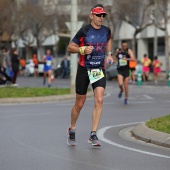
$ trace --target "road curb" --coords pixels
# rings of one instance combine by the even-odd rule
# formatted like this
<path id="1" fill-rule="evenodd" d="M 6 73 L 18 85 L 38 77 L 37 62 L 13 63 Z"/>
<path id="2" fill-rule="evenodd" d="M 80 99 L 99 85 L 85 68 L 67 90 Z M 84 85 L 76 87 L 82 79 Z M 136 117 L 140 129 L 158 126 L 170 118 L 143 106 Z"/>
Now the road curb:
<path id="1" fill-rule="evenodd" d="M 77 94 L 68 94 L 66 95 L 59 95 L 51 96 L 35 97 L 19 98 L 4 98 L 0 99 L 0 104 L 15 104 L 30 103 L 38 103 L 53 102 L 67 100 L 71 99 L 75 99 L 76 95 Z M 91 91 L 87 93 L 87 97 L 92 97 L 94 95 L 92 91 Z"/>
<path id="2" fill-rule="evenodd" d="M 148 143 L 152 143 L 158 145 L 170 148 L 170 134 L 161 132 L 151 129 L 146 126 L 146 123 L 141 123 L 143 124 L 140 124 L 136 126 L 132 129 L 132 133 L 135 137 Z"/>

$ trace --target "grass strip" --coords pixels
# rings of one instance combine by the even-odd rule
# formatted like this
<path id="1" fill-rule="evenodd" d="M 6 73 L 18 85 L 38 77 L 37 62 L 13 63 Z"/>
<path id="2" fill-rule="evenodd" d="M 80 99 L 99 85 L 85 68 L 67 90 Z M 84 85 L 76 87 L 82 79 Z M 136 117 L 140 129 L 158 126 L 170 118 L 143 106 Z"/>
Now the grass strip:
<path id="1" fill-rule="evenodd" d="M 0 98 L 15 98 L 32 97 L 48 96 L 53 95 L 59 95 L 70 94 L 70 89 L 68 88 L 24 88 L 8 87 L 3 87 L 5 88 L 0 88 Z"/>
<path id="2" fill-rule="evenodd" d="M 158 131 L 163 132 L 170 134 L 170 113 L 169 115 L 162 117 L 153 119 L 147 122 L 146 121 L 146 125 L 150 128 Z"/>

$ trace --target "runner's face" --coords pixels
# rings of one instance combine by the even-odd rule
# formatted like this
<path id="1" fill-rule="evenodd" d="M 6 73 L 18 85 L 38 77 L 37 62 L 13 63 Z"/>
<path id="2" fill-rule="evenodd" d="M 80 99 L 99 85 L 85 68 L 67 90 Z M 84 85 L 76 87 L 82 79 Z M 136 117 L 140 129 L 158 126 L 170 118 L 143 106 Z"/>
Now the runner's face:
<path id="1" fill-rule="evenodd" d="M 126 50 L 127 48 L 127 43 L 122 43 L 122 50 Z"/>
<path id="2" fill-rule="evenodd" d="M 91 17 L 90 17 L 92 20 L 92 24 L 93 24 L 98 27 L 101 27 L 102 23 L 103 23 L 104 17 L 103 17 L 105 14 L 102 15 L 101 13 L 101 16 L 96 16 L 95 14 L 91 14 Z"/>
<path id="3" fill-rule="evenodd" d="M 47 55 L 50 55 L 51 54 L 50 50 L 47 50 Z"/>

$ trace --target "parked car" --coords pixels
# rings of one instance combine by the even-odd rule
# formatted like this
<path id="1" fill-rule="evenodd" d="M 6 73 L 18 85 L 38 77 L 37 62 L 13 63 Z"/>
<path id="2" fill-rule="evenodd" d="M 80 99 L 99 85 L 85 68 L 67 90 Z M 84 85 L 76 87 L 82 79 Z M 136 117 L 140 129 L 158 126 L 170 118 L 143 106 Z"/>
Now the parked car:
<path id="1" fill-rule="evenodd" d="M 111 80 L 112 78 L 116 78 L 117 76 L 117 64 L 112 64 L 111 66 L 107 66 L 106 69 L 106 76 L 107 80 Z"/>
<path id="2" fill-rule="evenodd" d="M 61 64 L 58 64 L 54 70 L 54 76 L 57 77 L 62 76 L 62 69 Z M 70 74 L 70 60 L 68 64 L 68 68 L 67 75 L 66 74 L 67 78 Z"/>
<path id="3" fill-rule="evenodd" d="M 32 76 L 34 73 L 34 64 L 32 60 L 33 59 L 30 59 L 26 61 L 26 73 L 28 76 Z M 44 63 L 40 62 L 39 61 L 38 68 L 38 73 L 41 74 L 44 72 Z"/>
<path id="4" fill-rule="evenodd" d="M 38 72 L 39 74 L 43 74 L 44 72 L 44 63 L 43 62 L 39 62 L 38 67 Z"/>
<path id="5" fill-rule="evenodd" d="M 60 64 L 59 63 L 56 67 L 56 69 L 54 71 L 54 77 L 59 77 L 62 73 L 62 69 Z"/>
<path id="6" fill-rule="evenodd" d="M 116 78 L 117 76 L 117 64 L 112 64 L 114 65 L 108 66 L 106 68 L 106 76 L 107 80 L 111 80 L 112 78 Z M 142 72 L 142 65 L 140 61 L 137 61 L 136 69 L 135 74 L 136 77 L 138 72 L 140 69 Z"/>
<path id="7" fill-rule="evenodd" d="M 34 73 L 34 64 L 32 60 L 33 59 L 30 59 L 26 61 L 26 70 L 25 70 L 27 75 L 32 76 Z"/>

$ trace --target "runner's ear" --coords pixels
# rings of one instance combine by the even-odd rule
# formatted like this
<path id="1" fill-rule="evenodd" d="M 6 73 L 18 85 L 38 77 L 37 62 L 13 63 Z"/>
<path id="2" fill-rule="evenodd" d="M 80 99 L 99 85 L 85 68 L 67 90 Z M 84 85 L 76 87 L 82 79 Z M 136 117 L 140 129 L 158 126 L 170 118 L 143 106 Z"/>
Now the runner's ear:
<path id="1" fill-rule="evenodd" d="M 93 14 L 89 14 L 90 19 L 92 20 L 93 18 Z"/>

